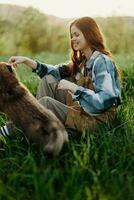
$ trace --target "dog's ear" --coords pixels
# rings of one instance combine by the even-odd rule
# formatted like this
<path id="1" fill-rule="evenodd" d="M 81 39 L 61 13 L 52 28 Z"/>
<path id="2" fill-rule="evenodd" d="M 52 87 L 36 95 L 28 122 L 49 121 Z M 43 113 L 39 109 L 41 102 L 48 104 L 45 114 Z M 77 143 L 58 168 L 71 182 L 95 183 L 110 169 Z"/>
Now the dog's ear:
<path id="1" fill-rule="evenodd" d="M 12 66 L 7 64 L 6 67 L 8 68 L 9 72 L 13 73 L 14 71 Z"/>
<path id="2" fill-rule="evenodd" d="M 13 65 L 5 62 L 0 62 L 0 71 L 3 72 L 8 72 L 13 73 L 14 71 L 14 67 L 12 66 Z"/>

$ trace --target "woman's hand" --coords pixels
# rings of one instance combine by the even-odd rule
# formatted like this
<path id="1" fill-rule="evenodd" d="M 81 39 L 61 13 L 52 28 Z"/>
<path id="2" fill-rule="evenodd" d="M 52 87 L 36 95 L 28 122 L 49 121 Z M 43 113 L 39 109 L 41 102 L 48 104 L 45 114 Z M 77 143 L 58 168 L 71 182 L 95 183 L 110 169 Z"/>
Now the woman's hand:
<path id="1" fill-rule="evenodd" d="M 64 79 L 62 79 L 59 83 L 57 89 L 62 90 L 69 90 L 74 93 L 75 93 L 75 91 L 79 88 L 77 87 L 80 87 L 75 84 L 71 82 Z"/>
<path id="2" fill-rule="evenodd" d="M 26 61 L 26 57 L 20 56 L 13 56 L 9 58 L 8 63 L 12 64 L 15 68 L 16 67 L 18 63 L 19 64 L 24 63 Z"/>
<path id="3" fill-rule="evenodd" d="M 8 63 L 14 65 L 12 66 L 17 67 L 17 64 L 22 64 L 23 63 L 32 68 L 33 69 L 34 69 L 38 66 L 37 65 L 36 61 L 33 60 L 27 57 L 21 56 L 13 56 L 9 58 Z"/>

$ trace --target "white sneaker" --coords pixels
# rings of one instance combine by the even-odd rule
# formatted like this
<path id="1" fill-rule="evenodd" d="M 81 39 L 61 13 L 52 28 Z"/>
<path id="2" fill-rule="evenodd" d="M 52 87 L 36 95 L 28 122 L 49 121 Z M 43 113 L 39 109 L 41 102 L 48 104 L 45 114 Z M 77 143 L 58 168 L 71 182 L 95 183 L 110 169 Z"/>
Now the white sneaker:
<path id="1" fill-rule="evenodd" d="M 14 135 L 15 131 L 16 133 L 16 128 L 12 121 L 10 121 L 6 122 L 6 124 L 4 126 L 0 127 L 0 135 L 4 136 L 5 137 L 9 138 Z"/>

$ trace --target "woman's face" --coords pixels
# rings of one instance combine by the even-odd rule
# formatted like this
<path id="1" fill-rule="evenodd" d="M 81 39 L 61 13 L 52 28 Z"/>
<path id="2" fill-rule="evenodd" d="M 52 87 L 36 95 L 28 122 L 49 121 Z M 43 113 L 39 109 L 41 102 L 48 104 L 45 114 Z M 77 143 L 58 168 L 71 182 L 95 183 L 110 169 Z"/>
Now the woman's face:
<path id="1" fill-rule="evenodd" d="M 72 46 L 75 51 L 83 51 L 88 48 L 89 48 L 89 46 L 86 41 L 82 32 L 74 25 L 72 25 L 71 30 L 71 34 L 70 32 L 71 36 L 71 42 Z"/>

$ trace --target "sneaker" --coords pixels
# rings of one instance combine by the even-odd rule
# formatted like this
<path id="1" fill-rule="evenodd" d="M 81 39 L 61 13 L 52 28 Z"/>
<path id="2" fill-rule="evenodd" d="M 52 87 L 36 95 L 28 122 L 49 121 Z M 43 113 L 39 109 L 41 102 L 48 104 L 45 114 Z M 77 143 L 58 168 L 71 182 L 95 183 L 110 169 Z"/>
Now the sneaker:
<path id="1" fill-rule="evenodd" d="M 13 136 L 16 131 L 16 128 L 12 121 L 10 121 L 6 122 L 6 124 L 4 126 L 0 127 L 0 135 L 2 135 L 4 137 L 9 138 Z"/>

